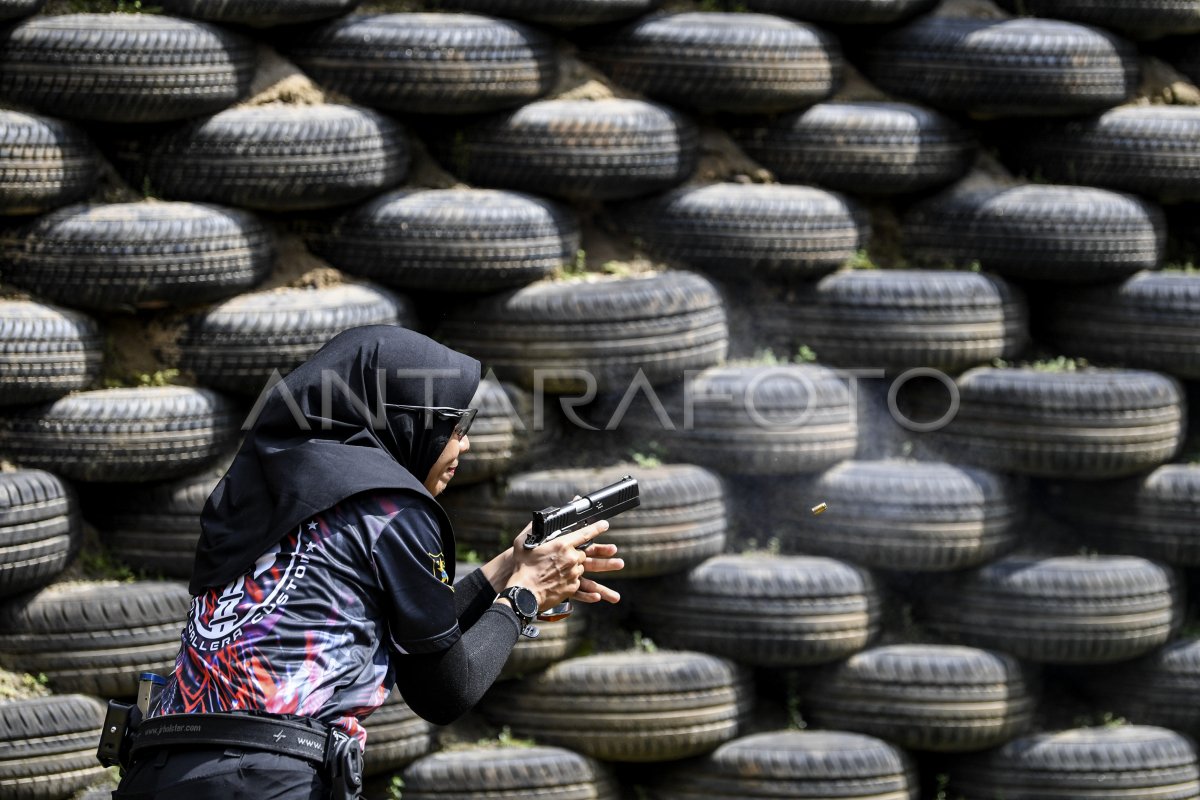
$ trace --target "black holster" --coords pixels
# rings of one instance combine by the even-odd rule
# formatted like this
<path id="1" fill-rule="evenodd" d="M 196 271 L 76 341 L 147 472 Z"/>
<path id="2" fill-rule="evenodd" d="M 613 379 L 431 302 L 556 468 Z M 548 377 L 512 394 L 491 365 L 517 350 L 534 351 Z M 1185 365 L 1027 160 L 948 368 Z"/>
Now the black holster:
<path id="1" fill-rule="evenodd" d="M 109 700 L 97 750 L 97 758 L 104 767 L 119 766 L 124 771 L 130 765 L 131 746 L 138 726 L 143 715 L 136 705 L 121 703 L 113 700 Z"/>
<path id="2" fill-rule="evenodd" d="M 359 800 L 363 782 L 363 756 L 357 740 L 339 729 L 331 726 L 327 738 L 324 770 L 331 787 L 330 800 Z"/>

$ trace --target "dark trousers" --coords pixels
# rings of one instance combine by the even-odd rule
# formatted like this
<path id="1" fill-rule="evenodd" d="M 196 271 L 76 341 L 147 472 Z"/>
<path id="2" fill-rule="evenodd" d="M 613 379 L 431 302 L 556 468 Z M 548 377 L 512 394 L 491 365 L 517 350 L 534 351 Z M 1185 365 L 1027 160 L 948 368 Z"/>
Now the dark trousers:
<path id="1" fill-rule="evenodd" d="M 330 792 L 316 765 L 299 758 L 237 747 L 187 747 L 150 750 L 136 760 L 126 772 L 113 796 L 114 800 L 328 800 Z"/>

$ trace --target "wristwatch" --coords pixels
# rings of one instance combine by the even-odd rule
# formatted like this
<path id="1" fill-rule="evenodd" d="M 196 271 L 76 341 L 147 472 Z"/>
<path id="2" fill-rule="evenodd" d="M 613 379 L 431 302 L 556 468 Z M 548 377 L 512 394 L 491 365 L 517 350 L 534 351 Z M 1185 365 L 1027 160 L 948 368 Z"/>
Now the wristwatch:
<path id="1" fill-rule="evenodd" d="M 530 590 L 521 586 L 511 586 L 501 592 L 498 596 L 507 599 L 520 620 L 523 627 L 529 625 L 538 614 L 539 609 L 536 595 Z"/>

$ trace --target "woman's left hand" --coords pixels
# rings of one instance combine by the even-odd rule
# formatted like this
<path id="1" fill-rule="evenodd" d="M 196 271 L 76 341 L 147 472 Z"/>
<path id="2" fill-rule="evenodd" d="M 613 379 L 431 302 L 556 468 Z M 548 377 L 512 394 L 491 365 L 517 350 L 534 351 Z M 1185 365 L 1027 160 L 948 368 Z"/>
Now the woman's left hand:
<path id="1" fill-rule="evenodd" d="M 584 551 L 586 558 L 584 562 L 585 573 L 620 571 L 624 566 L 623 560 L 615 557 L 617 546 L 609 543 L 596 543 L 588 546 Z M 620 594 L 614 590 L 584 576 L 580 581 L 579 591 L 574 594 L 571 599 L 586 603 L 596 603 L 602 600 L 611 603 L 617 603 L 620 599 Z"/>
<path id="2" fill-rule="evenodd" d="M 593 543 L 584 550 L 586 558 L 584 562 L 585 574 L 591 572 L 611 572 L 621 570 L 624 566 L 624 559 L 616 558 L 617 546 L 609 543 Z M 512 574 L 513 566 L 513 548 L 510 547 L 482 567 L 484 574 L 497 591 L 501 591 Z M 620 599 L 620 594 L 614 590 L 584 576 L 580 581 L 580 588 L 570 599 L 586 603 L 594 603 L 602 601 L 617 603 Z M 532 529 L 532 524 L 527 524 L 520 534 L 528 534 Z"/>

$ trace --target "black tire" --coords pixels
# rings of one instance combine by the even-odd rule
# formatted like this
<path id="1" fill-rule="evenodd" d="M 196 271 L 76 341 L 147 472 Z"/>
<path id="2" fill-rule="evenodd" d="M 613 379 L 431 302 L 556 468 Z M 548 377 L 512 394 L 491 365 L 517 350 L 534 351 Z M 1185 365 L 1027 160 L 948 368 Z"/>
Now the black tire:
<path id="1" fill-rule="evenodd" d="M 623 229 L 640 237 L 653 253 L 732 281 L 756 272 L 772 278 L 814 279 L 844 265 L 866 246 L 870 225 L 862 208 L 845 196 L 810 187 L 770 185 L 745 185 L 721 183 L 700 187 L 686 187 L 615 208 L 615 214 Z"/>
<path id="2" fill-rule="evenodd" d="M 161 0 L 161 6 L 166 13 L 216 22 L 262 28 L 306 22 L 334 17 L 352 11 L 362 0 L 229 0 L 217 3 L 206 0 Z"/>
<path id="3" fill-rule="evenodd" d="M 364 105 L 402 114 L 467 114 L 497 111 L 523 105 L 547 93 L 556 83 L 558 71 L 554 40 L 547 34 L 518 23 L 465 14 L 400 13 L 352 16 L 326 25 L 288 41 L 288 56 L 323 86 L 347 96 Z"/>
<path id="4" fill-rule="evenodd" d="M 434 726 L 420 717 L 406 704 L 398 691 L 393 690 L 387 701 L 367 718 L 364 724 L 367 736 L 367 744 L 364 754 L 364 775 L 368 777 L 397 771 L 434 750 Z"/>
<path id="5" fill-rule="evenodd" d="M 208 201 L 270 211 L 289 211 L 324 208 L 353 203 L 402 183 L 408 170 L 409 148 L 405 133 L 398 124 L 373 111 L 342 105 L 292 106 L 276 105 L 230 109 L 147 142 L 122 142 L 116 157 L 130 169 L 138 186 L 147 179 L 154 190 L 174 199 Z"/>
<path id="6" fill-rule="evenodd" d="M 459 481 L 456 475 L 454 482 L 438 499 L 447 512 L 454 525 L 456 547 L 460 550 L 472 552 L 481 559 L 490 559 L 511 546 L 515 537 L 528 521 L 530 509 L 518 519 L 509 517 L 507 513 L 497 513 L 501 507 L 503 492 L 503 483 L 499 481 L 480 483 L 459 488 Z M 466 463 L 465 458 L 459 465 Z"/>
<path id="7" fill-rule="evenodd" d="M 568 28 L 614 22 L 639 16 L 654 10 L 661 4 L 663 0 L 439 0 L 439 7 L 446 10 L 470 11 L 503 17 L 509 17 L 555 27 Z"/>
<path id="8" fill-rule="evenodd" d="M 63 304 L 101 310 L 130 310 L 205 302 L 233 295 L 260 282 L 271 269 L 273 254 L 272 236 L 261 222 L 245 211 L 188 203 L 136 203 L 68 206 L 40 217 L 11 239 L 2 242 L 0 254 L 8 281 Z"/>
<path id="9" fill-rule="evenodd" d="M 855 566 L 826 558 L 760 555 L 724 555 L 711 558 L 685 574 L 666 577 L 647 587 L 633 612 L 656 642 L 669 646 L 711 653 L 748 666 L 782 668 L 824 664 L 843 659 L 863 649 L 879 634 L 881 601 L 870 573 Z"/>
<path id="10" fill-rule="evenodd" d="M 10 473 L 0 473 L 0 598 L 44 586 L 56 578 L 66 567 L 77 551 L 81 542 L 81 528 L 75 495 L 68 485 L 50 473 L 39 470 L 21 470 Z"/>
<path id="11" fill-rule="evenodd" d="M 1056 664 L 1103 664 L 1132 659 L 1164 645 L 1182 621 L 1181 597 L 1171 570 L 1152 562 L 1128 556 L 1036 558 L 1012 555 L 967 574 L 934 585 L 926 595 L 923 615 L 930 628 L 954 640 L 977 646 L 1004 651 L 1027 661 Z"/>
<path id="12" fill-rule="evenodd" d="M 528 521 L 532 507 L 519 516 L 502 510 L 504 487 L 503 474 L 500 480 L 470 485 L 460 488 L 454 485 L 439 497 L 439 501 L 445 508 L 455 527 L 455 542 L 460 549 L 472 552 L 481 559 L 490 559 L 511 546 L 515 537 Z M 456 476 L 454 484 L 459 484 Z"/>
<path id="13" fill-rule="evenodd" d="M 128 698 L 136 695 L 138 675 L 142 672 L 172 672 L 180 644 L 180 635 L 191 598 L 184 583 L 146 581 L 128 584 L 108 582 L 83 582 L 52 586 L 0 606 L 0 662 L 6 669 L 46 674 L 48 685 L 60 692 L 79 692 L 102 697 Z"/>
<path id="14" fill-rule="evenodd" d="M 527 461 L 535 460 L 555 436 L 558 431 L 555 418 L 546 418 L 539 421 L 535 416 L 532 396 L 515 385 L 484 378 L 469 406 L 479 409 L 470 431 L 471 449 L 465 457 L 461 457 L 454 484 L 461 485 L 475 483 L 511 472 Z M 505 548 L 512 542 L 510 536 Z"/>
<path id="15" fill-rule="evenodd" d="M 437 752 L 414 763 L 402 773 L 405 800 L 526 800 L 534 797 L 547 800 L 617 800 L 620 795 L 616 782 L 603 766 L 587 756 L 556 747 L 534 746 L 530 747 L 481 747 Z"/>
<path id="16" fill-rule="evenodd" d="M 71 391 L 87 388 L 100 377 L 104 344 L 100 328 L 95 321 L 80 312 L 24 300 L 0 300 L 0 397 L 3 405 L 32 403 L 57 398 Z"/>
<path id="17" fill-rule="evenodd" d="M 675 766 L 661 779 L 652 796 L 658 800 L 740 800 L 776 798 L 835 798 L 845 800 L 917 800 L 919 784 L 915 765 L 904 751 L 873 737 L 838 731 L 787 730 L 752 734 L 722 745 L 701 762 Z"/>
<path id="18" fill-rule="evenodd" d="M 179 346 L 180 366 L 194 373 L 201 384 L 241 395 L 260 395 L 277 369 L 282 377 L 309 358 L 333 336 L 350 328 L 377 323 L 415 328 L 417 313 L 409 300 L 382 288 L 363 283 L 346 283 L 320 288 L 282 288 L 244 294 L 191 315 Z"/>
<path id="19" fill-rule="evenodd" d="M 831 24 L 882 24 L 893 23 L 927 11 L 937 4 L 939 0 L 747 0 L 746 5 L 753 10 Z"/>
<path id="20" fill-rule="evenodd" d="M 814 26 L 767 15 L 741 13 L 693 12 L 649 16 L 587 44 L 580 55 L 601 67 L 616 83 L 674 106 L 683 106 L 709 112 L 766 113 L 789 111 L 808 106 L 831 95 L 840 84 L 844 61 L 837 40 Z"/>
<path id="21" fill-rule="evenodd" d="M 0 452 L 22 466 L 50 469 L 66 477 L 84 481 L 148 481 L 180 476 L 200 470 L 231 448 L 237 438 L 240 415 L 228 400 L 212 391 L 179 386 L 99 390 L 77 393 L 51 403 L 0 414 Z"/>
<path id="22" fill-rule="evenodd" d="M 1139 77 L 1137 51 L 1132 45 L 1109 33 L 1066 22 L 1038 19 L 988 20 L 928 16 L 882 36 L 871 47 L 862 64 L 867 75 L 884 90 L 940 108 L 1001 116 L 1068 116 L 1100 111 L 1125 102 L 1137 89 Z"/>
<path id="23" fill-rule="evenodd" d="M 455 310 L 442 325 L 442 335 L 447 345 L 477 357 L 499 377 L 530 389 L 541 389 L 553 393 L 574 393 L 588 388 L 580 370 L 587 371 L 601 391 L 626 388 L 640 370 L 653 385 L 681 380 L 686 370 L 702 369 L 723 360 L 729 344 L 724 305 L 716 289 L 705 278 L 689 272 L 673 271 L 645 275 L 545 282 L 489 297 Z"/>
<path id="24" fill-rule="evenodd" d="M 602 540 L 617 545 L 626 566 L 620 573 L 621 578 L 649 577 L 681 572 L 722 551 L 727 540 L 726 494 L 719 478 L 706 469 L 681 463 L 642 468 L 626 464 L 600 468 L 572 468 L 512 474 L 504 485 L 466 493 L 448 493 L 447 506 L 456 525 L 456 538 L 489 557 L 510 546 L 514 537 L 529 520 L 533 510 L 566 504 L 576 495 L 585 495 L 632 473 L 637 475 L 642 505 L 613 518 Z"/>
<path id="25" fill-rule="evenodd" d="M 669 761 L 702 754 L 735 737 L 751 705 L 749 674 L 720 658 L 693 652 L 663 651 L 648 653 L 636 651 L 589 656 L 565 660 L 534 676 L 521 680 L 495 685 L 483 701 L 482 712 L 496 724 L 509 725 L 516 734 L 535 736 L 540 741 L 563 746 L 604 761 L 645 762 Z"/>
<path id="26" fill-rule="evenodd" d="M 1088 187 L 1031 185 L 1016 187 L 950 192 L 919 204 L 903 217 L 905 252 L 915 262 L 964 266 L 976 262 L 984 269 L 1013 278 L 1078 283 L 1118 280 L 1142 269 L 1154 269 L 1162 257 L 1166 242 L 1167 224 L 1161 208 L 1136 197 Z"/>
<path id="27" fill-rule="evenodd" d="M 816 365 L 782 365 L 778 366 L 733 366 L 708 369 L 691 378 L 686 391 L 695 407 L 690 428 L 687 424 L 686 410 L 674 395 L 667 410 L 675 430 L 667 430 L 656 416 L 642 413 L 629 417 L 629 428 L 646 441 L 658 440 L 675 460 L 706 466 L 723 474 L 762 475 L 789 475 L 818 472 L 854 455 L 857 448 L 858 424 L 847 382 L 830 370 Z"/>
<path id="28" fill-rule="evenodd" d="M 1029 341 L 1029 314 L 1024 294 L 999 277 L 979 273 L 936 270 L 858 270 L 833 273 L 809 289 L 797 289 L 797 300 L 776 303 L 759 315 L 758 323 L 768 338 L 780 340 L 788 353 L 798 345 L 810 346 L 822 363 L 839 366 L 897 370 L 931 368 L 955 372 L 1000 358 L 1009 358 L 1022 353 Z"/>
<path id="29" fill-rule="evenodd" d="M 71 694 L 24 699 L 7 699 L 0 702 L 0 794 L 11 800 L 49 800 L 68 797 L 92 784 L 104 775 L 104 769 L 96 760 L 95 752 L 105 714 L 105 706 L 94 698 Z"/>
<path id="30" fill-rule="evenodd" d="M 1200 276 L 1181 272 L 1140 272 L 1120 284 L 1091 287 L 1058 296 L 1043 321 L 1049 338 L 1066 351 L 1098 361 L 1159 370 L 1184 379 L 1200 379 Z"/>
<path id="31" fill-rule="evenodd" d="M 230 458 L 223 458 L 217 465 L 174 481 L 136 485 L 102 484 L 84 487 L 82 498 L 85 518 L 98 529 L 109 553 L 119 561 L 135 569 L 172 578 L 191 579 L 196 547 L 201 533 L 200 516 L 207 498 L 229 466 Z"/>
<path id="32" fill-rule="evenodd" d="M 140 14 L 74 14 L 61 16 L 39 16 L 0 32 L 0 96 L 54 115 L 106 122 L 141 123 L 177 120 L 214 112 L 235 102 L 248 91 L 256 60 L 255 48 L 247 39 L 208 24 L 158 15 Z"/>
<path id="33" fill-rule="evenodd" d="M 951 120 L 934 111 L 907 104 L 886 102 L 858 102 L 854 103 L 821 103 L 807 110 L 757 124 L 736 127 L 731 131 L 746 153 L 774 172 L 781 181 L 799 184 L 811 183 L 856 195 L 890 195 L 918 192 L 944 185 L 963 177 L 974 161 L 976 144 L 970 133 Z"/>
<path id="34" fill-rule="evenodd" d="M 807 715 L 820 727 L 870 734 L 912 750 L 954 753 L 977 751 L 1002 745 L 1028 731 L 1034 721 L 1035 697 L 1028 677 L 1016 659 L 1002 653 L 957 646 L 909 644 L 879 647 L 856 654 L 824 675 L 807 695 Z"/>
<path id="35" fill-rule="evenodd" d="M 339 269 L 403 289 L 451 292 L 492 292 L 530 284 L 575 261 L 580 242 L 579 222 L 572 210 L 552 201 L 517 192 L 473 189 L 422 190 L 402 189 L 379 196 L 340 217 L 328 231 L 313 238 L 312 248 Z"/>
<path id="36" fill-rule="evenodd" d="M 91 193 L 97 183 L 99 166 L 95 151 L 84 133 L 70 123 L 46 117 L 0 109 L 0 214 L 13 215 L 39 213 L 79 200 Z"/>
<path id="37" fill-rule="evenodd" d="M 1200 9 L 1193 4 L 1176 0 L 997 0 L 1001 6 L 1019 13 L 1070 20 L 1113 29 L 1140 39 L 1155 38 L 1166 35 L 1186 34 L 1200 32 Z"/>
<path id="38" fill-rule="evenodd" d="M 689 464 L 671 464 L 643 467 L 624 464 L 600 468 L 577 468 L 512 475 L 505 488 L 503 504 L 518 529 L 528 520 L 530 510 L 565 504 L 576 495 L 584 495 L 615 482 L 627 474 L 636 473 L 639 483 L 640 506 L 613 518 L 603 540 L 617 545 L 626 565 L 620 574 L 621 578 L 661 576 L 685 570 L 722 551 L 727 537 L 726 495 L 721 479 L 710 471 Z"/>
<path id="39" fill-rule="evenodd" d="M 698 133 L 693 124 L 673 110 L 647 102 L 621 99 L 597 100 L 546 100 L 529 103 L 518 110 L 471 124 L 428 143 L 438 158 L 455 174 L 469 183 L 531 192 L 565 198 L 605 200 L 635 197 L 670 188 L 690 177 L 698 160 Z"/>
<path id="40" fill-rule="evenodd" d="M 557 438 L 559 433 L 558 420 L 553 417 L 540 417 L 535 413 L 533 396 L 519 386 L 490 378 L 481 379 L 469 407 L 480 409 L 470 430 L 470 453 L 459 460 L 453 487 L 474 485 L 518 470 L 525 464 L 538 461 Z M 491 551 L 496 542 L 496 531 L 488 530 L 483 540 L 467 541 L 468 545 Z M 442 497 L 448 501 L 457 493 L 454 487 Z M 501 550 L 512 544 L 511 535 Z"/>
<path id="41" fill-rule="evenodd" d="M 923 461 L 847 461 L 820 475 L 809 494 L 827 503 L 829 511 L 813 518 L 807 506 L 799 507 L 787 491 L 774 503 L 784 532 L 783 546 L 786 551 L 821 554 L 884 570 L 933 571 L 957 570 L 980 565 L 998 557 L 1017 545 L 1025 518 L 1025 485 L 999 474 L 965 466 Z"/>
<path id="42" fill-rule="evenodd" d="M 1082 728 L 1050 733 L 1041 733 L 1017 739 L 985 756 L 964 758 L 949 775 L 948 795 L 966 800 L 992 800 L 999 798 L 1085 797 L 1108 800 L 1143 800 L 1149 796 L 1166 800 L 1192 800 L 1200 796 L 1200 773 L 1194 744 L 1188 738 L 1169 730 L 1145 726 L 1121 725 L 1109 727 Z"/>
<path id="43" fill-rule="evenodd" d="M 1087 694 L 1096 704 L 1133 723 L 1166 727 L 1194 737 L 1200 734 L 1200 639 L 1184 638 L 1173 642 L 1141 659 L 1091 672 L 1083 679 Z"/>
<path id="44" fill-rule="evenodd" d="M 1175 457 L 1183 441 L 1185 419 L 1180 384 L 1168 376 L 1146 371 L 1089 369 L 1056 373 L 1029 368 L 976 368 L 965 373 L 955 381 L 961 404 L 950 422 L 932 434 L 931 445 L 965 462 L 1000 471 L 1037 476 L 1093 479 L 1122 477 L 1157 467 Z M 946 387 L 939 385 L 930 393 L 937 397 L 936 410 L 928 412 L 929 425 L 949 411 Z"/>
<path id="45" fill-rule="evenodd" d="M 1200 533 L 1194 524 L 1200 509 L 1200 464 L 1166 464 L 1146 474 L 1117 481 L 1095 482 L 1065 482 L 1049 487 L 1045 505 L 1053 515 L 1068 523 L 1080 539 L 1103 552 L 1137 555 L 1182 567 L 1200 567 Z"/>
<path id="46" fill-rule="evenodd" d="M 1023 128 L 1020 136 L 1009 137 L 1008 157 L 1018 166 L 1053 181 L 1104 187 L 1135 192 L 1165 200 L 1200 199 L 1200 108 L 1173 106 L 1135 106 L 1112 109 L 1096 117 Z"/>
<path id="47" fill-rule="evenodd" d="M 39 11 L 47 0 L 0 0 L 0 19 L 6 20 L 33 15 Z"/>

